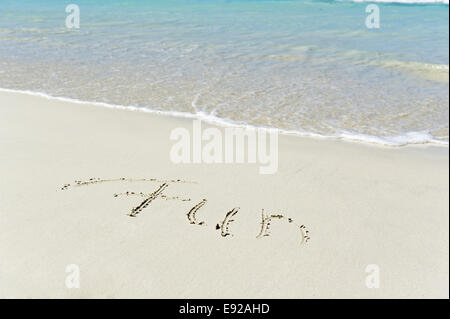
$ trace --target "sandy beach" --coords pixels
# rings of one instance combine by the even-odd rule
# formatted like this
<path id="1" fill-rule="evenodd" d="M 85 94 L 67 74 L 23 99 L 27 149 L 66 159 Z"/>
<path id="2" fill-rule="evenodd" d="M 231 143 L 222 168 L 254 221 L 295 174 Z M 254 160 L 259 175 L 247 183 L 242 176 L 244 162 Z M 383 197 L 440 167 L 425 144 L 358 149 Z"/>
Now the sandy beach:
<path id="1" fill-rule="evenodd" d="M 255 164 L 174 164 L 169 160 L 171 130 L 178 127 L 191 129 L 193 120 L 61 101 L 26 94 L 1 91 L 0 96 L 0 298 L 9 298 L 349 298 L 449 298 L 448 260 L 449 160 L 447 147 L 429 146 L 388 147 L 342 141 L 279 135 L 279 166 L 276 174 L 260 175 Z M 164 193 L 144 207 L 135 218 L 128 216 L 132 207 L 136 207 L 145 199 L 138 193 L 151 194 L 165 183 Z M 286 219 L 271 221 L 270 235 L 257 239 L 261 227 L 262 209 L 269 214 L 282 214 Z M 231 235 L 224 237 L 216 227 L 234 207 L 239 209 L 228 229 Z M 79 268 L 79 288 L 67 288 L 66 283 L 70 264 Z M 379 270 L 379 288 L 368 288 L 366 282 L 371 268 L 374 264 Z M 186 214 L 204 199 L 208 201 L 196 212 L 194 224 Z M 88 181 L 93 177 L 113 181 L 77 186 L 74 181 Z M 305 225 L 311 240 L 305 243 L 299 225 Z"/>

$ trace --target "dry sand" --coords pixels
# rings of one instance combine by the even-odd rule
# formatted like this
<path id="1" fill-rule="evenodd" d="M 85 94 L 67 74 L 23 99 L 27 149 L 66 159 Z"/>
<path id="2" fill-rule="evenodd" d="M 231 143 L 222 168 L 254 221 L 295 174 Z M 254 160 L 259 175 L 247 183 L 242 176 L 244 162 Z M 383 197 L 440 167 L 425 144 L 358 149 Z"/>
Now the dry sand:
<path id="1" fill-rule="evenodd" d="M 449 297 L 449 178 L 448 148 L 427 146 L 393 148 L 331 140 L 283 136 L 279 137 L 279 169 L 275 175 L 259 175 L 257 165 L 205 164 L 174 164 L 169 160 L 170 132 L 175 127 L 191 128 L 192 120 L 74 103 L 3 91 L 0 99 L 0 297 L 103 298 L 133 297 L 142 298 L 384 298 Z M 65 183 L 97 178 L 149 178 L 190 180 L 198 183 L 170 183 L 163 194 L 185 198 L 192 201 L 156 199 L 135 218 L 126 215 L 144 199 L 134 196 L 112 196 L 125 191 L 153 193 L 163 182 L 109 182 L 60 190 Z M 309 228 L 311 241 L 300 245 L 301 233 L 296 226 L 283 220 L 271 222 L 271 236 L 256 239 L 260 226 L 262 207 L 269 213 L 280 213 Z M 233 236 L 222 237 L 215 227 L 233 207 L 241 207 L 228 228 Z M 80 271 L 80 288 L 66 288 L 66 266 L 76 264 Z M 366 266 L 378 264 L 380 288 L 366 288 Z M 196 214 L 197 221 L 205 221 L 206 225 L 190 225 L 186 213 L 203 198 L 208 201 Z"/>

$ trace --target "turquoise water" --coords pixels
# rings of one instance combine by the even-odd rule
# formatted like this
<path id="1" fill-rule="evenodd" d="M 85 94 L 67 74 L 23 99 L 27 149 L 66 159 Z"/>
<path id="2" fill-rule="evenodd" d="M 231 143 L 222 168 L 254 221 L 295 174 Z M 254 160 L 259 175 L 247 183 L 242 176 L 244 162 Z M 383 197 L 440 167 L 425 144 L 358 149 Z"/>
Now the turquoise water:
<path id="1" fill-rule="evenodd" d="M 72 1 L 80 7 L 80 29 L 67 29 L 65 25 L 67 2 L 54 0 L 34 1 L 1 0 L 0 5 L 0 88 L 41 92 L 53 96 L 187 114 L 210 120 L 245 125 L 275 127 L 300 134 L 349 138 L 396 145 L 427 142 L 448 144 L 449 96 L 448 77 L 449 55 L 449 4 L 377 3 L 380 10 L 380 29 L 368 29 L 365 24 L 367 3 L 347 1 L 182 0 L 148 1 L 105 0 L 101 1 Z"/>

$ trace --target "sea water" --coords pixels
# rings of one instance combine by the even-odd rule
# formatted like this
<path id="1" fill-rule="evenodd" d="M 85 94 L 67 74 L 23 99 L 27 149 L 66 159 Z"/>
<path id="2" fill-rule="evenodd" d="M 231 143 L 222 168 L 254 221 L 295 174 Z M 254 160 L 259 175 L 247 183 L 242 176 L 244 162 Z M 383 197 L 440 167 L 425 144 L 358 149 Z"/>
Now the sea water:
<path id="1" fill-rule="evenodd" d="M 42 93 L 52 96 L 193 117 L 233 125 L 279 128 L 284 131 L 304 135 L 335 137 L 393 145 L 430 142 L 448 145 L 449 97 L 449 8 L 447 0 L 426 0 L 370 1 L 378 6 L 380 28 L 369 28 L 366 21 L 371 12 L 365 12 L 369 3 L 364 1 L 253 0 L 74 0 L 70 2 L 58 0 L 0 0 L 0 88 Z M 66 6 L 72 2 L 80 8 L 80 28 L 68 28 L 66 24 Z"/>

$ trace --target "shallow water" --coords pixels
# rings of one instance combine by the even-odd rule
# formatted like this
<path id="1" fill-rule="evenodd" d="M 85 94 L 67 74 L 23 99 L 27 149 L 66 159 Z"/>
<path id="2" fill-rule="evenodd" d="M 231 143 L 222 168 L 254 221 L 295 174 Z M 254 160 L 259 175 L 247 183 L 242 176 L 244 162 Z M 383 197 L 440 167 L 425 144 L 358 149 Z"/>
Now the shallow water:
<path id="1" fill-rule="evenodd" d="M 365 25 L 367 3 L 344 1 L 290 1 L 238 0 L 234 1 L 204 0 L 136 1 L 74 1 L 81 9 L 81 29 L 66 29 L 65 3 L 57 0 L 31 1 L 3 0 L 0 4 L 0 88 L 34 91 L 81 100 L 195 114 L 199 117 L 246 125 L 274 127 L 303 134 L 334 136 L 397 145 L 412 143 L 434 142 L 448 144 L 449 96 L 448 78 L 449 62 L 449 7 L 445 4 L 408 4 L 380 3 L 380 29 L 368 29 Z"/>

